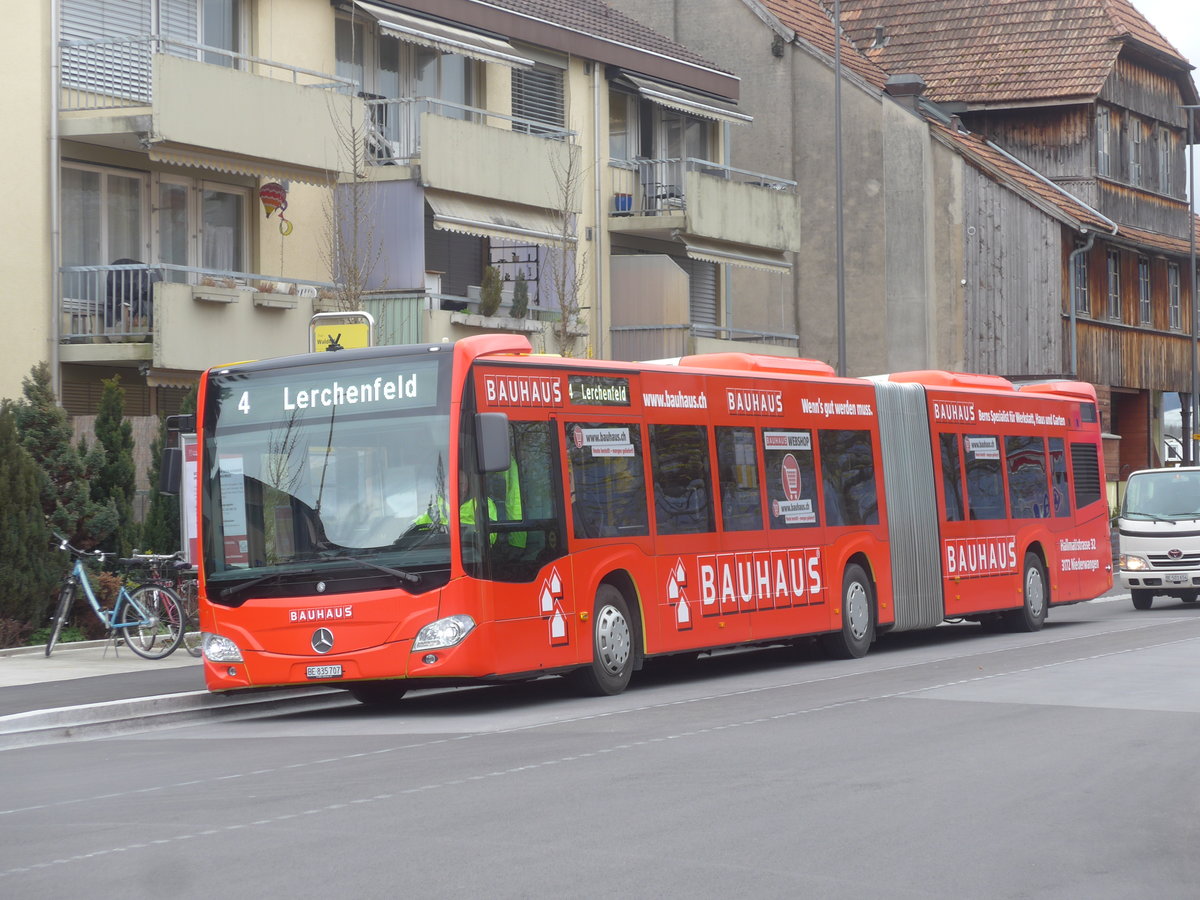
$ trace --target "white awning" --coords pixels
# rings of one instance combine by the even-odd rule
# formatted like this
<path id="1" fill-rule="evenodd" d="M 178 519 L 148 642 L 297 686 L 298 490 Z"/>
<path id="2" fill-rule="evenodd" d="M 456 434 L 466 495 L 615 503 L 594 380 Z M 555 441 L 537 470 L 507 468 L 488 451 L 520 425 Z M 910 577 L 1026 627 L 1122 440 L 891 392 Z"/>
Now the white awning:
<path id="1" fill-rule="evenodd" d="M 355 5 L 374 18 L 381 32 L 399 40 L 482 61 L 513 67 L 533 67 L 534 60 L 519 56 L 509 42 L 474 32 L 359 0 L 354 0 Z"/>
<path id="2" fill-rule="evenodd" d="M 738 111 L 735 106 L 731 103 L 680 88 L 659 83 L 626 72 L 622 75 L 644 98 L 661 106 L 685 112 L 696 116 L 734 124 L 745 125 L 753 122 L 753 117 Z"/>
<path id="3" fill-rule="evenodd" d="M 280 161 L 241 156 L 196 148 L 159 143 L 150 145 L 148 152 L 150 160 L 171 165 L 195 167 L 221 172 L 325 186 L 337 181 L 337 172 L 289 164 Z"/>
<path id="4" fill-rule="evenodd" d="M 788 273 L 792 267 L 787 260 L 783 251 L 775 251 L 764 248 L 756 248 L 699 238 L 688 235 L 680 235 L 680 239 L 684 244 L 688 258 L 721 264 L 740 266 L 781 273 Z"/>
<path id="5" fill-rule="evenodd" d="M 424 198 L 434 213 L 433 224 L 435 229 L 452 231 L 497 239 L 525 241 L 548 246 L 558 245 L 563 239 L 558 216 L 551 211 L 499 200 L 477 198 L 427 188 Z M 573 244 L 576 238 L 572 233 L 565 239 Z"/>

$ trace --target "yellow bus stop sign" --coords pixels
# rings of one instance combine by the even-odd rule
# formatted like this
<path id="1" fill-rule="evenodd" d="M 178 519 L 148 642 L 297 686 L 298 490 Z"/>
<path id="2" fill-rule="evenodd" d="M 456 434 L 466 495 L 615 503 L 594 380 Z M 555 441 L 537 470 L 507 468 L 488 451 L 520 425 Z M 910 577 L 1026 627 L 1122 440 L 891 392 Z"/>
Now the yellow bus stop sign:
<path id="1" fill-rule="evenodd" d="M 340 312 L 338 313 L 319 313 L 313 316 L 310 325 L 311 334 L 310 351 L 317 352 L 342 349 L 355 349 L 373 346 L 374 340 L 373 318 L 367 312 Z"/>

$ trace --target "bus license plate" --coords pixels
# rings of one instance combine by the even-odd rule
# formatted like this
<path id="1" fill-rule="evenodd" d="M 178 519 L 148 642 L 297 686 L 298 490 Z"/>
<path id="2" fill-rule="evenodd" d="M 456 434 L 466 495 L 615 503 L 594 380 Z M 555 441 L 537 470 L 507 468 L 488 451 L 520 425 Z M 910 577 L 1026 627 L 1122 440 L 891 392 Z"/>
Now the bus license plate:
<path id="1" fill-rule="evenodd" d="M 1184 573 L 1168 573 L 1165 577 L 1166 582 L 1172 584 L 1185 584 L 1188 580 L 1188 576 Z"/>
<path id="2" fill-rule="evenodd" d="M 340 678 L 343 674 L 343 669 L 342 665 L 322 665 L 320 666 L 307 666 L 306 674 L 308 679 L 317 679 Z"/>

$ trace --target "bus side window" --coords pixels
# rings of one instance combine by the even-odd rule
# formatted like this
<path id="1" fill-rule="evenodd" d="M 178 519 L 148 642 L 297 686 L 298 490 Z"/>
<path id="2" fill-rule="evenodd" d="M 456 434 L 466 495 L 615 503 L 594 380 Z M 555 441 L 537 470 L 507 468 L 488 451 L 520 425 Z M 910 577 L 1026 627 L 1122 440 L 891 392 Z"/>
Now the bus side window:
<path id="1" fill-rule="evenodd" d="M 655 511 L 656 533 L 666 535 L 711 532 L 715 530 L 713 512 L 707 429 L 701 426 L 649 425 L 649 440 Z"/>
<path id="2" fill-rule="evenodd" d="M 638 424 L 582 423 L 567 422 L 564 426 L 571 481 L 571 499 L 575 538 L 588 538 L 649 535 L 649 529 L 640 430 Z"/>
<path id="3" fill-rule="evenodd" d="M 763 526 L 758 462 L 752 428 L 716 427 L 718 469 L 722 506 L 722 528 L 727 531 L 761 530 Z"/>
<path id="4" fill-rule="evenodd" d="M 815 457 L 812 445 L 812 432 L 807 430 L 763 429 L 762 434 L 764 461 L 764 480 L 766 485 L 770 527 L 776 529 L 819 526 Z"/>
<path id="5" fill-rule="evenodd" d="M 1006 509 L 999 439 L 996 435 L 966 435 L 963 440 L 966 459 L 967 494 L 971 520 L 993 520 L 1006 518 Z"/>
<path id="6" fill-rule="evenodd" d="M 1066 517 L 1071 515 L 1071 506 L 1066 463 L 1064 440 L 1060 438 L 1049 438 L 1049 446 L 1051 473 L 1051 501 L 1054 517 Z"/>
<path id="7" fill-rule="evenodd" d="M 958 436 L 954 434 L 943 433 L 939 435 L 941 458 L 942 481 L 944 497 L 944 513 L 946 521 L 964 521 L 961 459 Z"/>
<path id="8" fill-rule="evenodd" d="M 1008 474 L 1010 507 L 1013 518 L 1044 518 L 1050 516 L 1044 444 L 1042 438 L 1027 436 L 1007 436 L 1005 440 L 1005 452 Z"/>
<path id="9" fill-rule="evenodd" d="M 561 532 L 561 495 L 555 475 L 557 451 L 550 423 L 510 421 L 512 461 L 508 470 L 484 475 L 489 504 L 489 515 L 496 518 L 491 525 L 491 539 L 485 549 L 488 559 L 490 577 L 503 581 L 528 581 L 533 579 L 542 566 L 566 553 L 566 543 Z"/>
<path id="10" fill-rule="evenodd" d="M 873 452 L 870 432 L 866 430 L 821 430 L 818 437 L 824 490 L 824 506 L 827 526 L 878 524 L 879 520 L 878 500 Z"/>

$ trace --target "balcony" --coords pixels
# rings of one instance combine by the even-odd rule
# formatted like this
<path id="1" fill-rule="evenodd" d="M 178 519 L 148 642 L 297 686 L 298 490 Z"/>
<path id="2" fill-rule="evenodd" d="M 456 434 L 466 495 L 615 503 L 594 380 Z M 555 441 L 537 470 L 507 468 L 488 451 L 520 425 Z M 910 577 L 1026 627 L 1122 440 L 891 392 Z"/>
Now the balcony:
<path id="1" fill-rule="evenodd" d="M 609 217 L 612 231 L 665 239 L 692 236 L 705 240 L 781 252 L 799 250 L 799 201 L 796 182 L 697 159 L 668 159 L 610 160 Z"/>
<path id="2" fill-rule="evenodd" d="M 798 335 L 773 333 L 705 325 L 685 324 L 652 324 L 654 325 L 612 326 L 612 358 L 619 360 L 631 360 L 669 359 L 703 353 L 740 352 L 784 356 L 797 356 Z"/>
<path id="3" fill-rule="evenodd" d="M 171 265 L 116 264 L 107 266 L 70 266 L 61 268 L 62 295 L 59 322 L 60 361 L 67 363 L 127 365 L 193 372 L 225 362 L 302 353 L 308 350 L 310 318 L 315 311 L 332 308 L 334 285 L 266 275 L 209 270 Z"/>
<path id="4" fill-rule="evenodd" d="M 539 122 L 430 98 L 365 98 L 368 117 L 366 156 L 377 167 L 398 167 L 395 177 L 409 179 L 417 166 L 425 188 L 555 211 L 566 207 L 560 173 L 567 172 L 580 149 L 569 141 L 575 132 L 551 128 Z M 388 178 L 387 168 L 376 168 L 376 179 Z"/>
<path id="5" fill-rule="evenodd" d="M 329 182 L 330 152 L 334 145 L 335 121 L 358 121 L 351 82 L 339 77 L 247 55 L 155 37 L 63 42 L 60 46 L 59 132 L 64 138 L 126 149 L 148 151 L 153 160 L 313 182 Z"/>

